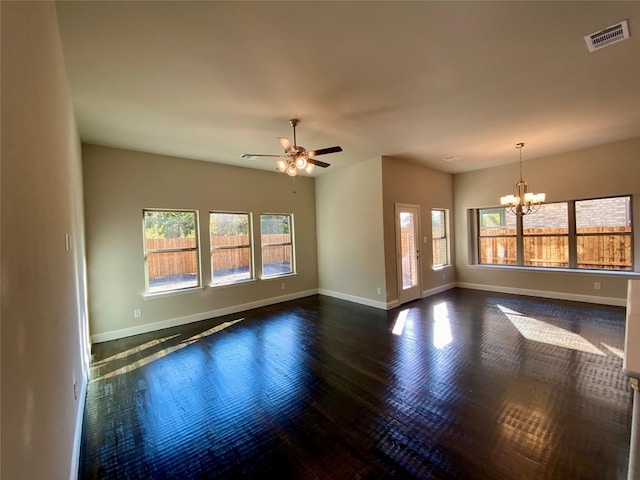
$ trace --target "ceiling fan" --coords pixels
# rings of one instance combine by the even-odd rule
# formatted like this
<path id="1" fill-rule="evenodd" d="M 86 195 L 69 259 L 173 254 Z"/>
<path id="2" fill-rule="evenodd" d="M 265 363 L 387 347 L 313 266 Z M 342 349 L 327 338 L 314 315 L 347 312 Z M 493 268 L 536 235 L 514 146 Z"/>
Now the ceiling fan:
<path id="1" fill-rule="evenodd" d="M 252 159 L 259 157 L 274 157 L 279 159 L 276 163 L 277 169 L 282 172 L 286 172 L 289 176 L 296 176 L 298 173 L 298 169 L 303 170 L 310 174 L 313 170 L 315 166 L 325 168 L 330 166 L 330 164 L 313 158 L 313 157 L 327 154 L 341 152 L 342 148 L 339 146 L 330 147 L 321 149 L 308 151 L 303 147 L 297 145 L 296 136 L 296 126 L 300 123 L 299 119 L 291 119 L 289 123 L 293 128 L 293 145 L 287 138 L 281 137 L 277 137 L 285 150 L 284 154 L 277 155 L 265 154 L 243 154 L 241 158 Z"/>

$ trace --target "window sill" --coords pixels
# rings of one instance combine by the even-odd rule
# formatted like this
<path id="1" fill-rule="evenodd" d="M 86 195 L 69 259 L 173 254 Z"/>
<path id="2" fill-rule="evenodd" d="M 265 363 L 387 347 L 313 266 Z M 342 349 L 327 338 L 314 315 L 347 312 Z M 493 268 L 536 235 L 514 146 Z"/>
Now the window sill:
<path id="1" fill-rule="evenodd" d="M 147 300 L 164 297 L 189 294 L 200 292 L 204 291 L 204 287 L 200 286 L 198 287 L 194 287 L 177 290 L 173 290 L 158 292 L 148 293 L 144 293 L 143 296 L 144 299 Z"/>
<path id="2" fill-rule="evenodd" d="M 239 281 L 229 282 L 214 284 L 209 284 L 209 288 L 215 289 L 229 287 L 244 285 L 249 284 L 256 283 L 256 279 L 252 278 L 252 279 L 243 280 Z"/>
<path id="3" fill-rule="evenodd" d="M 280 274 L 265 276 L 260 277 L 260 280 L 265 281 L 271 280 L 280 279 L 288 277 L 292 277 L 297 276 L 297 275 L 296 271 L 292 273 Z"/>
<path id="4" fill-rule="evenodd" d="M 434 271 L 440 271 L 448 269 L 454 267 L 450 264 L 445 264 L 447 265 L 443 265 L 433 266 L 432 269 Z"/>
<path id="5" fill-rule="evenodd" d="M 618 277 L 627 278 L 640 278 L 640 272 L 630 271 L 576 269 L 564 268 L 526 267 L 522 266 L 502 265 L 474 264 L 469 266 L 469 268 L 478 269 L 487 269 L 530 272 L 566 274 L 593 275 Z"/>

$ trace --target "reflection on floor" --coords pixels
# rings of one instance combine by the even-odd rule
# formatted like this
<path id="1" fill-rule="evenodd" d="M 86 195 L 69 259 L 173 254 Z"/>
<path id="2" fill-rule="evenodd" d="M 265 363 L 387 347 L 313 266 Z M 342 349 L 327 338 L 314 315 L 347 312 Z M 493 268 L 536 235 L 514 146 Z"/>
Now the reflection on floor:
<path id="1" fill-rule="evenodd" d="M 625 310 L 621 308 L 454 289 L 386 312 L 321 295 L 95 346 L 83 431 L 80 479 L 292 478 L 581 479 L 626 479 L 630 433 L 631 393 L 621 369 Z"/>

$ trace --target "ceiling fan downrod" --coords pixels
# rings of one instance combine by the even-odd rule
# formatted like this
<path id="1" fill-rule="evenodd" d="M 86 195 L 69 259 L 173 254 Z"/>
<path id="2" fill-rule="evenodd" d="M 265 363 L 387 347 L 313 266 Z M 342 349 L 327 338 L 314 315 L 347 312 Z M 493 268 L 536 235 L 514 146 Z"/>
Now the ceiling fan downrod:
<path id="1" fill-rule="evenodd" d="M 293 127 L 294 147 L 297 147 L 296 134 L 296 127 L 299 123 L 299 119 L 295 119 L 294 117 L 294 119 L 290 119 L 290 125 Z"/>

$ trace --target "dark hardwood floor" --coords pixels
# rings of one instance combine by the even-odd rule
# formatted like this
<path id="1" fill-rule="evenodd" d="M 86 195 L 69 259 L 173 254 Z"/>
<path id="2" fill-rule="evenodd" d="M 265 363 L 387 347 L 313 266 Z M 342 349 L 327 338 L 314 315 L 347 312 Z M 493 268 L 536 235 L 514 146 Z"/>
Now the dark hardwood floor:
<path id="1" fill-rule="evenodd" d="M 626 479 L 632 394 L 621 368 L 625 318 L 623 308 L 454 289 L 387 312 L 324 296 L 314 296 L 260 309 L 93 346 L 92 375 L 89 385 L 82 438 L 80 479 L 296 478 L 307 479 L 413 478 L 428 479 Z"/>

